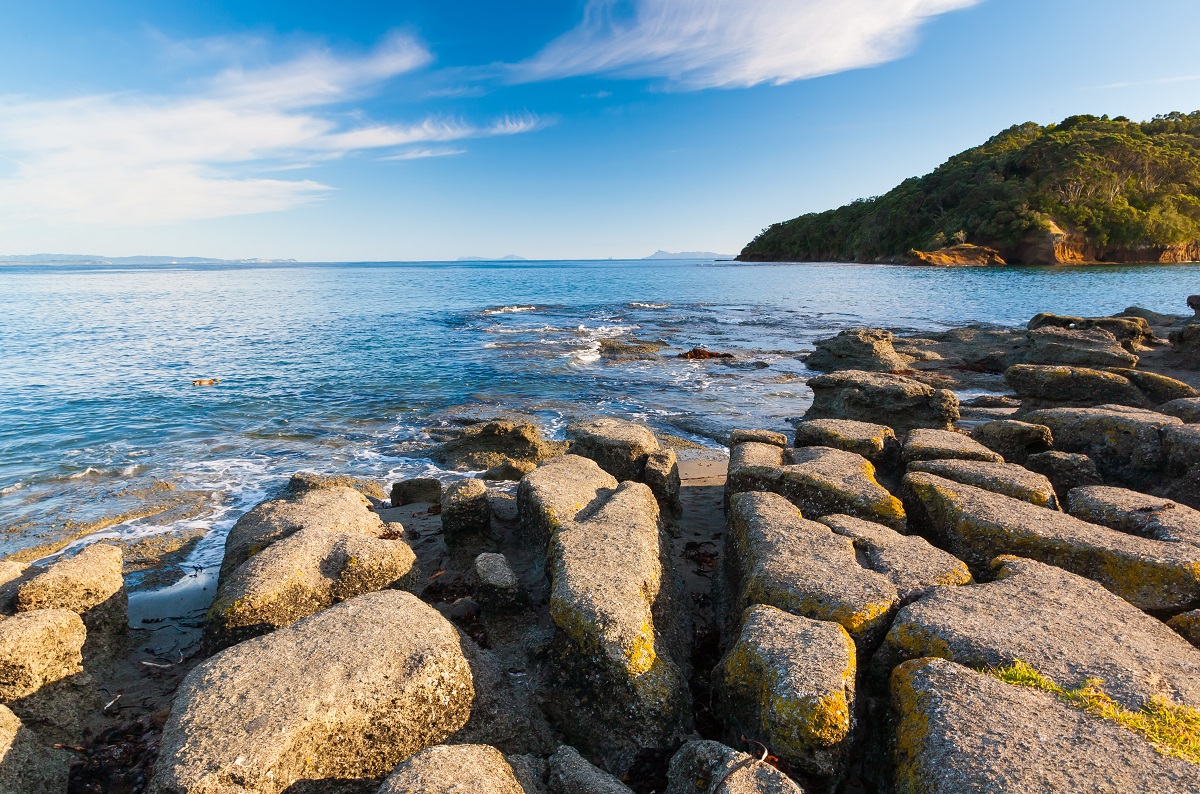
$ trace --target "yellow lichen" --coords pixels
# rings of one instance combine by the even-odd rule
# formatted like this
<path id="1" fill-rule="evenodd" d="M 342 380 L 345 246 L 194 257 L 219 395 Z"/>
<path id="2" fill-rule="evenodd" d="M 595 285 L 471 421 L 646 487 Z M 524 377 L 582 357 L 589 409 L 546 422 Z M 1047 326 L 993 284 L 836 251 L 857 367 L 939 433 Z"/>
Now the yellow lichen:
<path id="1" fill-rule="evenodd" d="M 1154 696 L 1138 711 L 1132 711 L 1120 705 L 1102 690 L 1103 680 L 1089 679 L 1077 688 L 1069 689 L 1060 686 L 1023 661 L 1016 660 L 1009 666 L 984 671 L 1009 684 L 1032 688 L 1053 694 L 1061 700 L 1092 715 L 1114 722 L 1141 735 L 1162 755 L 1180 758 L 1200 765 L 1200 710 L 1176 704 L 1159 695 Z"/>

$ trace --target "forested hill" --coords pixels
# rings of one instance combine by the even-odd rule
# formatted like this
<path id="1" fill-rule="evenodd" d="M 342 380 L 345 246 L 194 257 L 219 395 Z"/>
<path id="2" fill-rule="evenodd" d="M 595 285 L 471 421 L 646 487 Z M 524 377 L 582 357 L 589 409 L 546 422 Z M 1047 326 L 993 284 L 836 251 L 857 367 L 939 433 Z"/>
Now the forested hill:
<path id="1" fill-rule="evenodd" d="M 766 228 L 737 257 L 746 261 L 826 261 L 889 262 L 912 261 L 916 251 L 932 251 L 963 242 L 997 249 L 1008 263 L 1195 261 L 1200 258 L 1200 113 L 1172 113 L 1139 123 L 1120 117 L 1073 116 L 1045 127 L 1031 122 L 1008 128 L 982 145 L 956 155 L 928 175 L 908 179 L 882 196 L 859 200 L 837 209 L 806 215 Z"/>

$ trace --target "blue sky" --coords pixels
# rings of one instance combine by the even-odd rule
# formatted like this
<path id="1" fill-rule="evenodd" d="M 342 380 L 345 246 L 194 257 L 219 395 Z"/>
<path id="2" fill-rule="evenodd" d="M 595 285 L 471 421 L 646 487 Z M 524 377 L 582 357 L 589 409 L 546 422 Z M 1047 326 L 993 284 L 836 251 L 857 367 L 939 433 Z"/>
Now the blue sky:
<path id="1" fill-rule="evenodd" d="M 46 2 L 6 4 L 0 12 L 0 253 L 160 254 L 314 260 L 430 259 L 517 254 L 531 258 L 640 257 L 659 249 L 735 252 L 768 223 L 880 193 L 1012 124 L 1089 113 L 1148 118 L 1163 111 L 1200 109 L 1200 65 L 1193 54 L 1200 7 L 1194 0 L 756 0 L 585 0 L 369 2 Z"/>

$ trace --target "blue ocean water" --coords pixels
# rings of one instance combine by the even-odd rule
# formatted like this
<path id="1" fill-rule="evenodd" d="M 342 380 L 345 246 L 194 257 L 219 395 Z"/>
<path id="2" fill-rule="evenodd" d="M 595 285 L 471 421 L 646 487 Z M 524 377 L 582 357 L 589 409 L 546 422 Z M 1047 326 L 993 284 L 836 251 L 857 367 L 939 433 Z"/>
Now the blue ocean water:
<path id="1" fill-rule="evenodd" d="M 785 418 L 803 413 L 810 398 L 798 352 L 842 328 L 863 325 L 920 330 L 974 323 L 1022 324 L 1038 311 L 1087 315 L 1110 314 L 1133 304 L 1164 312 L 1184 312 L 1184 296 L 1200 291 L 1200 266 L 950 269 L 828 264 L 766 265 L 703 261 L 593 261 L 569 262 L 373 263 L 151 266 L 2 266 L 0 280 L 0 553 L 7 554 L 102 526 L 82 540 L 211 529 L 186 564 L 206 568 L 219 561 L 223 534 L 235 518 L 301 468 L 387 479 L 438 471 L 423 455 L 426 427 L 442 420 L 454 405 L 495 405 L 532 412 L 554 433 L 574 416 L 594 412 L 632 416 L 698 440 L 738 426 L 786 427 Z M 701 345 L 738 354 L 733 364 L 674 359 L 611 362 L 597 353 L 600 338 L 658 339 L 679 350 Z M 139 518 L 139 505 L 178 497 L 175 509 Z M 218 387 L 192 387 L 193 378 L 220 378 Z"/>

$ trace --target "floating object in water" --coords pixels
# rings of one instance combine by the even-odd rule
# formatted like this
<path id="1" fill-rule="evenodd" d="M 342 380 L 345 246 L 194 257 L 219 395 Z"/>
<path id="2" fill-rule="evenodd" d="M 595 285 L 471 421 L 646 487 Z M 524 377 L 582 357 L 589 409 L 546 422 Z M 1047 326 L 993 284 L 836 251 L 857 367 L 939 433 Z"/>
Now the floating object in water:
<path id="1" fill-rule="evenodd" d="M 220 383 L 220 379 L 214 378 L 210 378 L 206 379 L 196 379 L 192 381 L 192 386 L 214 386 Z"/>

